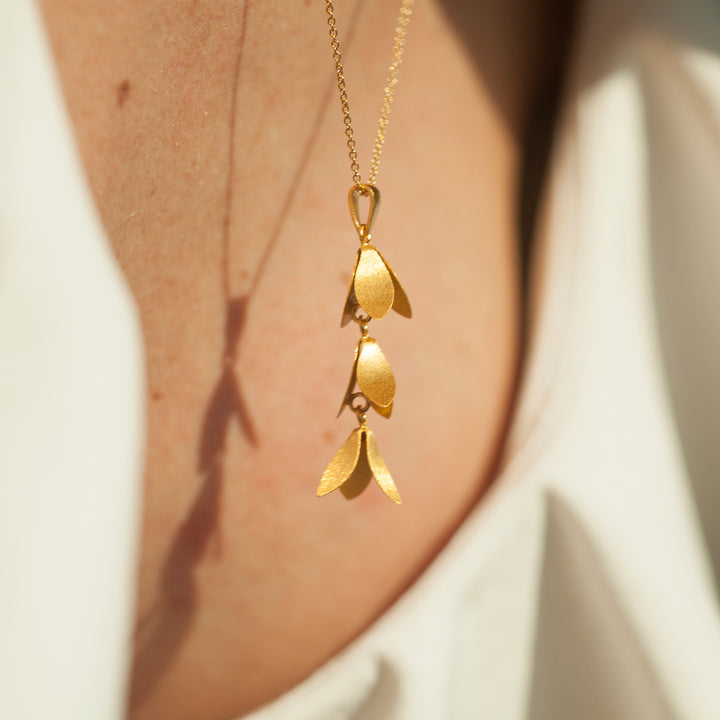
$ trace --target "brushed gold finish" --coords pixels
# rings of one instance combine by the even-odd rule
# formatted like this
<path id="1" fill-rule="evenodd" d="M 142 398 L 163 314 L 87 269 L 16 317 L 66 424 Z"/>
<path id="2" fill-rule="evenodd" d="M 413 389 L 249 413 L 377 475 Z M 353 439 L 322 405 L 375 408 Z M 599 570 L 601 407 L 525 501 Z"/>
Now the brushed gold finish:
<path id="1" fill-rule="evenodd" d="M 393 282 L 394 294 L 392 309 L 400 315 L 409 319 L 412 318 L 412 311 L 409 299 L 392 268 L 378 251 L 383 262 Z"/>
<path id="2" fill-rule="evenodd" d="M 359 352 L 359 342 L 355 349 L 351 373 L 348 385 L 336 418 L 340 416 L 346 406 L 354 409 L 352 404 L 355 397 L 353 391 L 356 384 L 356 371 Z M 369 407 L 367 408 L 359 408 L 364 413 Z"/>
<path id="3" fill-rule="evenodd" d="M 349 322 L 356 319 L 355 313 L 360 306 L 354 291 L 354 285 L 357 268 L 360 258 L 360 250 L 358 250 L 355 261 L 347 296 L 341 320 L 341 327 L 345 327 Z"/>
<path id="4" fill-rule="evenodd" d="M 387 497 L 397 504 L 401 504 L 401 498 L 390 473 L 381 455 L 373 433 L 369 430 L 366 431 L 366 449 L 367 457 L 373 476 Z"/>
<path id="5" fill-rule="evenodd" d="M 325 470 L 317 494 L 322 496 L 341 486 L 344 497 L 351 499 L 359 495 L 374 477 L 387 497 L 397 504 L 401 503 L 399 493 L 380 453 L 372 432 L 366 426 L 366 412 L 371 407 L 383 417 L 391 418 L 396 390 L 396 382 L 389 364 L 376 340 L 369 336 L 369 321 L 384 317 L 391 308 L 406 318 L 412 318 L 410 302 L 395 273 L 377 248 L 371 244 L 371 229 L 379 207 L 380 193 L 373 185 L 357 183 L 350 190 L 348 198 L 351 216 L 361 243 L 356 256 L 353 272 L 341 319 L 341 327 L 346 326 L 351 320 L 357 323 L 362 335 L 355 349 L 350 379 L 338 413 L 338 417 L 346 406 L 356 413 L 360 426 L 353 432 Z M 363 195 L 369 198 L 368 218 L 364 223 L 360 220 L 358 198 Z"/>
<path id="6" fill-rule="evenodd" d="M 344 494 L 349 498 L 355 497 L 362 492 L 373 477 L 388 498 L 397 504 L 401 504 L 401 498 L 390 473 L 380 453 L 373 432 L 363 425 L 352 431 L 343 445 L 333 458 L 323 474 L 317 490 L 317 496 L 323 496 L 345 485 Z"/>
<path id="7" fill-rule="evenodd" d="M 333 458 L 323 474 L 317 492 L 319 497 L 335 490 L 351 476 L 356 467 L 361 450 L 362 428 L 355 428 L 343 445 Z"/>
<path id="8" fill-rule="evenodd" d="M 373 478 L 373 474 L 368 461 L 367 453 L 361 452 L 359 456 L 357 466 L 347 481 L 342 484 L 339 489 L 345 498 L 349 500 L 356 498 L 367 488 Z"/>
<path id="9" fill-rule="evenodd" d="M 375 406 L 386 408 L 392 404 L 395 396 L 396 382 L 389 364 L 376 341 L 372 338 L 362 338 L 359 343 L 359 351 L 356 363 L 356 374 L 358 386 L 367 399 Z"/>
<path id="10" fill-rule="evenodd" d="M 395 379 L 389 364 L 375 339 L 365 336 L 360 339 L 356 347 L 350 379 L 338 413 L 338 418 L 345 407 L 350 407 L 355 413 L 364 413 L 371 407 L 384 417 L 389 418 L 392 412 L 396 386 Z M 361 405 L 353 405 L 358 398 L 364 398 L 368 403 Z M 359 388 L 359 392 L 353 392 L 356 384 Z"/>
<path id="11" fill-rule="evenodd" d="M 341 320 L 341 328 L 356 319 L 355 314 L 359 307 L 370 317 L 380 319 L 391 309 L 407 318 L 412 318 L 412 309 L 408 298 L 394 271 L 377 248 L 365 242 L 358 251 Z"/>
<path id="12" fill-rule="evenodd" d="M 373 318 L 383 318 L 393 305 L 395 293 L 393 280 L 381 255 L 372 245 L 363 244 L 359 252 L 359 256 L 353 279 L 353 288 L 354 294 L 360 307 Z"/>
<path id="13" fill-rule="evenodd" d="M 385 316 L 390 309 L 407 318 L 412 318 L 412 309 L 408 298 L 395 273 L 376 247 L 366 244 L 361 247 L 357 255 L 341 320 L 341 327 L 345 327 L 351 321 L 356 319 L 355 312 L 361 308 L 369 317 L 379 319 Z"/>
<path id="14" fill-rule="evenodd" d="M 322 476 L 317 492 L 320 497 L 340 488 L 347 499 L 357 497 L 374 478 L 387 497 L 397 504 L 401 503 L 400 495 L 379 450 L 373 433 L 367 426 L 367 412 L 371 407 L 387 419 L 392 414 L 396 390 L 396 382 L 389 364 L 376 340 L 369 336 L 369 321 L 383 317 L 392 309 L 408 319 L 412 316 L 410 302 L 395 273 L 371 241 L 372 227 L 379 209 L 380 194 L 374 183 L 377 176 L 411 13 L 414 0 L 402 0 L 377 134 L 367 184 L 361 181 L 332 0 L 326 0 L 328 23 L 353 180 L 348 196 L 350 214 L 361 244 L 356 256 L 352 276 L 341 319 L 341 327 L 345 327 L 351 320 L 357 323 L 362 336 L 356 345 L 350 379 L 338 413 L 348 406 L 356 415 L 359 423 L 330 462 Z M 359 205 L 361 197 L 368 199 L 367 219 L 362 222 Z"/>
<path id="15" fill-rule="evenodd" d="M 389 405 L 385 407 L 379 406 L 375 404 L 371 404 L 371 407 L 382 416 L 387 419 L 391 417 L 394 405 L 394 402 L 389 404 Z"/>
<path id="16" fill-rule="evenodd" d="M 341 327 L 345 326 L 352 320 L 356 320 L 358 307 L 371 318 L 382 319 L 391 308 L 406 318 L 412 318 L 412 311 L 409 300 L 394 271 L 376 247 L 371 244 L 371 228 L 379 208 L 380 194 L 377 188 L 371 185 L 359 183 L 351 188 L 348 197 L 350 211 L 354 226 L 358 232 L 361 244 L 357 254 L 341 319 Z M 358 197 L 363 195 L 369 198 L 368 218 L 365 223 L 361 222 L 358 206 Z"/>

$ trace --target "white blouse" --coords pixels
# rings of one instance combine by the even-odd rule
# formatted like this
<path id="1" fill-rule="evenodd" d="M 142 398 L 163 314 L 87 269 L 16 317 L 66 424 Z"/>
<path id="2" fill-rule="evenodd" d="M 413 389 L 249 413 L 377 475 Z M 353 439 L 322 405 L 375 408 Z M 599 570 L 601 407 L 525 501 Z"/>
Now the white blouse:
<path id="1" fill-rule="evenodd" d="M 587 0 L 583 5 L 546 194 L 533 281 L 531 348 L 500 479 L 421 578 L 377 623 L 305 682 L 247 718 L 254 720 L 426 720 L 477 718 L 495 720 L 716 720 L 720 717 L 720 612 L 717 593 L 720 562 L 720 301 L 720 7 L 709 0 Z M 38 10 L 30 0 L 0 3 L 0 719 L 119 720 L 124 717 L 139 529 L 144 405 L 142 344 L 137 312 L 99 223 L 77 153 Z"/>

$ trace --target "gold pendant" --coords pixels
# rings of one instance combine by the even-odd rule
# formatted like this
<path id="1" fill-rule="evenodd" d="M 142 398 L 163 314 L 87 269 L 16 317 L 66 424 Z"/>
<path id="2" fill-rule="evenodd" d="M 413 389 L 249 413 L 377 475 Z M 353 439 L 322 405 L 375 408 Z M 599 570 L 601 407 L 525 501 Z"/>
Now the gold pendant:
<path id="1" fill-rule="evenodd" d="M 356 413 L 360 427 L 353 430 L 343 446 L 333 458 L 324 473 L 317 491 L 319 497 L 339 488 L 348 499 L 360 495 L 373 477 L 388 498 L 397 504 L 401 503 L 400 496 L 376 443 L 374 434 L 367 426 L 367 412 L 371 408 L 387 419 L 391 416 L 395 396 L 396 384 L 391 368 L 376 340 L 369 336 L 368 325 L 371 319 L 384 317 L 391 308 L 408 319 L 412 316 L 410 303 L 394 272 L 378 250 L 371 243 L 371 229 L 380 201 L 379 191 L 373 185 L 358 183 L 349 191 L 350 212 L 361 242 L 342 315 L 341 328 L 352 320 L 358 324 L 362 336 L 356 347 L 349 384 L 340 407 L 338 417 L 346 406 Z M 358 209 L 358 196 L 369 197 L 368 220 L 361 224 Z"/>

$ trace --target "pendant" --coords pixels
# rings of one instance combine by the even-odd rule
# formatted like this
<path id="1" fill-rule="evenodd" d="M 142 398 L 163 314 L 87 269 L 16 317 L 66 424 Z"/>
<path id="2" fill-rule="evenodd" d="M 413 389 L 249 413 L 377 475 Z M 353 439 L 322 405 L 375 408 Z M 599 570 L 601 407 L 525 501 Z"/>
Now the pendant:
<path id="1" fill-rule="evenodd" d="M 410 303 L 395 273 L 377 248 L 371 244 L 371 230 L 380 202 L 379 191 L 373 185 L 358 183 L 351 188 L 348 199 L 351 215 L 361 243 L 357 256 L 341 320 L 341 328 L 353 321 L 358 325 L 361 335 L 356 347 L 349 383 L 337 416 L 347 407 L 355 413 L 359 424 L 333 458 L 324 472 L 316 494 L 322 496 L 338 489 L 349 499 L 358 496 L 374 478 L 387 497 L 397 504 L 401 503 L 399 492 L 381 455 L 373 432 L 367 427 L 367 413 L 371 408 L 386 419 L 392 415 L 396 386 L 394 375 L 377 341 L 369 335 L 369 321 L 384 317 L 391 309 L 405 317 L 411 318 L 412 314 Z M 368 220 L 363 224 L 359 219 L 358 202 L 360 196 L 369 198 Z"/>

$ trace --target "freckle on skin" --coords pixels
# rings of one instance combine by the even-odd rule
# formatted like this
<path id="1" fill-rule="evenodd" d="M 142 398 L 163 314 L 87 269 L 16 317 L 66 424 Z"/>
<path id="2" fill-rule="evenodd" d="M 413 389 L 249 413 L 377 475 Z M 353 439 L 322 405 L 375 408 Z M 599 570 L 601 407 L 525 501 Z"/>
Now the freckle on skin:
<path id="1" fill-rule="evenodd" d="M 117 87 L 117 103 L 118 107 L 122 107 L 124 105 L 128 98 L 130 90 L 130 84 L 128 79 L 124 79 Z"/>

